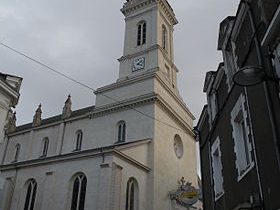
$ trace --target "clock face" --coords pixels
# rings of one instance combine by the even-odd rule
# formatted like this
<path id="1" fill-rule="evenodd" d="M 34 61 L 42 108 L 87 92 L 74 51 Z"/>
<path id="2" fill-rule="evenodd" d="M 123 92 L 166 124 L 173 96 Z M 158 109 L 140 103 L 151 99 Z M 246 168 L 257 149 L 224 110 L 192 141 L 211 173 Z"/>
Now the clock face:
<path id="1" fill-rule="evenodd" d="M 143 69 L 144 69 L 145 65 L 145 58 L 143 57 L 139 58 L 138 58 L 133 61 L 132 66 L 132 71 L 137 71 Z"/>

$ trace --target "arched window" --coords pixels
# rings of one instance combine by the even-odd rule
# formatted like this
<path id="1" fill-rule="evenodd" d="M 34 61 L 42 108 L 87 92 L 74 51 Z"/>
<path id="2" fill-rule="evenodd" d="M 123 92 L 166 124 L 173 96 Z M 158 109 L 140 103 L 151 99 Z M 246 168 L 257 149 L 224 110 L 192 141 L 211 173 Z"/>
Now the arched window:
<path id="1" fill-rule="evenodd" d="M 24 210 L 33 210 L 34 208 L 35 201 L 37 188 L 37 184 L 35 180 L 33 179 L 32 179 L 28 181 L 26 185 L 27 187 L 26 199 L 25 200 Z"/>
<path id="2" fill-rule="evenodd" d="M 144 21 L 142 21 L 138 23 L 137 28 L 137 44 L 138 46 L 142 45 L 146 43 L 146 33 L 147 29 L 146 22 Z"/>
<path id="3" fill-rule="evenodd" d="M 126 138 L 126 123 L 124 121 L 120 121 L 117 125 L 118 125 L 117 128 L 118 134 L 117 138 L 117 142 L 125 142 Z"/>
<path id="4" fill-rule="evenodd" d="M 85 175 L 83 174 L 79 174 L 74 177 L 72 196 L 71 205 L 71 210 L 84 210 L 85 203 L 86 189 L 87 183 L 87 179 Z"/>
<path id="5" fill-rule="evenodd" d="M 125 210 L 137 210 L 138 208 L 138 186 L 137 182 L 134 178 L 130 178 L 127 183 L 126 194 L 126 206 Z"/>
<path id="6" fill-rule="evenodd" d="M 81 130 L 78 130 L 76 133 L 76 139 L 75 150 L 77 151 L 81 150 L 82 146 L 82 144 L 83 134 Z"/>
<path id="7" fill-rule="evenodd" d="M 15 149 L 14 163 L 15 162 L 17 162 L 19 157 L 20 149 L 20 144 L 16 144 Z"/>
<path id="8" fill-rule="evenodd" d="M 163 49 L 167 50 L 168 46 L 168 36 L 166 27 L 163 25 L 162 28 L 162 45 Z"/>
<path id="9" fill-rule="evenodd" d="M 49 145 L 49 140 L 47 137 L 43 139 L 42 146 L 42 152 L 41 157 L 43 157 L 47 156 L 48 149 Z"/>

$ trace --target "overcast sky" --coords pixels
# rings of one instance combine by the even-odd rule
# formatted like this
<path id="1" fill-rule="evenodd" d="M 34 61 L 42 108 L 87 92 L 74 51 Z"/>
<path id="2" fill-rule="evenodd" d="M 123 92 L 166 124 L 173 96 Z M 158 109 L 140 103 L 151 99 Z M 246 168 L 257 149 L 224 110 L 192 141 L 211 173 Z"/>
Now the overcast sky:
<path id="1" fill-rule="evenodd" d="M 0 41 L 90 86 L 95 89 L 104 85 L 115 82 L 117 78 L 119 65 L 117 59 L 122 55 L 124 35 L 124 17 L 119 10 L 126 0 L 0 0 Z M 178 75 L 179 90 L 184 100 L 197 119 L 205 102 L 205 96 L 202 91 L 205 73 L 211 70 L 216 70 L 221 58 L 221 53 L 217 51 L 217 44 L 219 24 L 223 19 L 230 15 L 235 15 L 239 0 L 169 0 L 180 23 L 175 26 L 174 39 L 175 63 L 180 71 Z M 93 93 L 89 90 L 63 78 L 28 60 L 14 53 L 0 45 L 0 72 L 11 74 L 23 77 L 20 101 L 16 109 L 17 113 L 17 123 L 21 124 L 31 122 L 35 111 L 39 103 L 42 103 L 43 119 L 60 113 L 68 94 L 72 95 L 73 110 L 93 105 L 95 98 Z"/>

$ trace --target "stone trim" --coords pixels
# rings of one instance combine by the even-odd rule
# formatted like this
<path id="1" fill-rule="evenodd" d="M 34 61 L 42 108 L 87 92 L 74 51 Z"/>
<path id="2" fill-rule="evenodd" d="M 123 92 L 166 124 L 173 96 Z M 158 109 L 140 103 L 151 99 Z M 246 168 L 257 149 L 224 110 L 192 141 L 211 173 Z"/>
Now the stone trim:
<path id="1" fill-rule="evenodd" d="M 126 148 L 125 145 L 134 145 L 136 142 L 136 145 L 141 143 L 143 144 L 148 143 L 152 140 L 150 139 L 144 139 L 133 142 L 127 142 L 123 144 L 122 143 L 123 148 L 118 148 L 121 146 L 114 146 L 116 145 L 111 146 L 107 146 L 94 149 L 87 150 L 71 153 L 64 154 L 60 155 L 47 157 L 42 159 L 42 158 L 13 163 L 2 165 L 0 167 L 0 171 L 5 171 L 23 168 L 33 166 L 45 165 L 48 164 L 60 162 L 71 161 L 78 159 L 87 158 L 98 156 L 102 156 L 106 154 L 116 155 L 121 158 L 128 162 L 132 163 L 134 165 L 144 171 L 147 172 L 151 171 L 151 170 L 148 166 L 144 165 L 131 157 L 121 152 L 120 150 Z"/>
<path id="2" fill-rule="evenodd" d="M 170 20 L 170 22 L 174 25 L 178 23 L 178 21 L 176 18 L 172 8 L 166 0 L 142 0 L 142 1 L 135 2 L 137 1 L 126 2 L 121 10 L 122 13 L 126 16 L 130 15 L 133 11 L 146 7 L 149 5 L 155 4 L 159 6 L 165 14 Z"/>
<path id="3" fill-rule="evenodd" d="M 130 109 L 130 107 L 135 107 L 140 105 L 152 103 L 155 99 L 156 95 L 154 94 L 150 94 L 146 95 L 135 98 L 128 100 L 118 102 L 101 107 L 82 115 L 75 117 L 70 117 L 69 119 L 61 120 L 61 119 L 55 122 L 35 127 L 31 127 L 24 130 L 14 132 L 14 133 L 7 134 L 8 136 L 9 137 L 14 136 L 32 131 L 33 130 L 38 130 L 58 125 L 62 123 L 66 123 L 85 118 L 92 118 L 97 116 L 101 116 L 112 113 L 112 112 L 116 112 L 127 109 Z"/>
<path id="4" fill-rule="evenodd" d="M 20 94 L 17 92 L 11 87 L 7 84 L 1 80 L 0 81 L 0 88 L 4 89 L 5 93 L 6 93 L 10 96 L 12 97 L 12 105 L 15 106 L 18 102 L 18 101 Z"/>
<path id="5" fill-rule="evenodd" d="M 192 127 L 186 123 L 184 123 L 184 120 L 177 114 L 176 113 L 172 107 L 168 105 L 168 104 L 164 99 L 159 96 L 158 97 L 156 101 L 174 120 L 189 134 L 193 137 L 195 137 L 195 134 Z"/>

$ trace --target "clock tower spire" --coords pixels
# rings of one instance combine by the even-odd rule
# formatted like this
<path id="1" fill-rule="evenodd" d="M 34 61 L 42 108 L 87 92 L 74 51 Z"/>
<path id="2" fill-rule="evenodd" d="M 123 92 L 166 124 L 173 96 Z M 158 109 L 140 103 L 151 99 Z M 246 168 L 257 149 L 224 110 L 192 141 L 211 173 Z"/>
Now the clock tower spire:
<path id="1" fill-rule="evenodd" d="M 177 75 L 178 70 L 174 64 L 173 47 L 173 28 L 178 22 L 172 9 L 167 0 L 127 0 L 124 4 L 121 10 L 125 17 L 125 33 L 123 55 L 119 60 L 120 64 L 119 75 L 118 81 L 120 81 L 128 79 L 152 72 L 159 72 L 165 79 L 173 88 L 177 87 Z"/>

